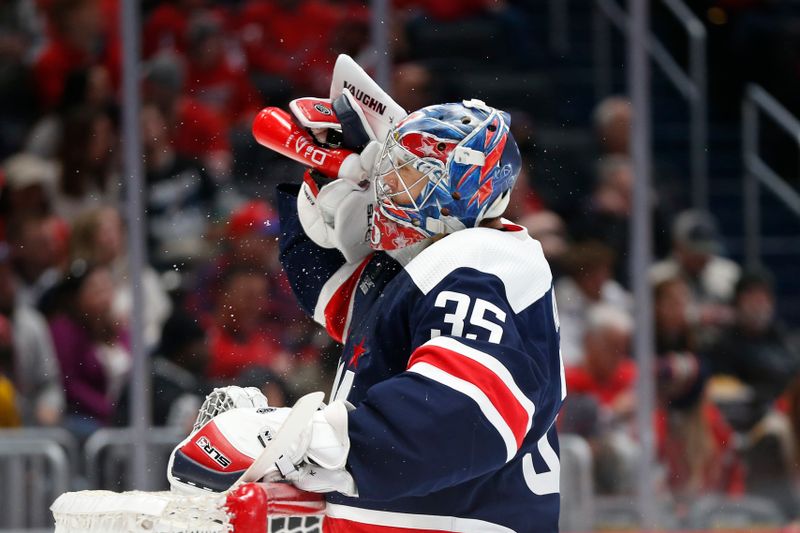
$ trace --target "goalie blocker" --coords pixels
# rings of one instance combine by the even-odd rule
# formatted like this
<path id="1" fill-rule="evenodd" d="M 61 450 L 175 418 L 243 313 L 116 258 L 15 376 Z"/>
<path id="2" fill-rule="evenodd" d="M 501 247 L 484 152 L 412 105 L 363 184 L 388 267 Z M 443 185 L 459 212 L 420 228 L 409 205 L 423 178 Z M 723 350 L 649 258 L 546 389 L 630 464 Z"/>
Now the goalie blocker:
<path id="1" fill-rule="evenodd" d="M 359 186 L 364 186 L 375 159 L 365 158 L 363 154 L 374 155 L 377 150 L 370 150 L 368 145 L 377 143 L 367 138 L 367 148 L 358 153 L 345 148 L 326 147 L 318 143 L 312 135 L 293 121 L 291 115 L 285 111 L 274 107 L 267 107 L 257 114 L 253 124 L 253 134 L 257 141 L 264 146 L 311 168 L 331 179 L 343 179 Z M 334 123 L 328 123 L 326 127 L 310 128 L 314 131 L 321 132 L 337 131 L 330 127 Z M 323 124 L 309 120 L 310 125 L 321 125 Z M 314 99 L 316 105 L 322 106 L 320 99 Z"/>

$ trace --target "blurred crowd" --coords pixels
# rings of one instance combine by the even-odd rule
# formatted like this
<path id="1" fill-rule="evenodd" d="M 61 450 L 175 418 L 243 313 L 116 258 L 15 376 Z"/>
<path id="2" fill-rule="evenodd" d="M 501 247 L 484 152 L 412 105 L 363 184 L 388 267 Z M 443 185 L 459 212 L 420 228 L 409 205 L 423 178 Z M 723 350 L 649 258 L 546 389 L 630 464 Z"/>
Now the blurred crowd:
<path id="1" fill-rule="evenodd" d="M 256 145 L 248 132 L 254 112 L 267 105 L 285 106 L 295 96 L 327 96 L 335 56 L 346 52 L 370 70 L 374 67 L 366 2 L 355 0 L 143 1 L 142 132 L 148 265 L 140 280 L 145 302 L 144 344 L 152 358 L 153 424 L 189 429 L 203 397 L 217 384 L 261 387 L 272 405 L 290 404 L 299 393 L 330 387 L 339 347 L 298 308 L 278 261 L 279 223 L 271 203 L 277 182 L 300 179 L 302 168 Z M 120 0 L 0 0 L 0 179 L 0 426 L 64 426 L 83 440 L 100 427 L 128 424 L 132 282 L 127 257 L 124 202 L 129 193 L 120 164 Z M 744 270 L 728 257 L 716 222 L 709 213 L 684 209 L 655 188 L 652 192 L 656 262 L 649 273 L 654 300 L 658 413 L 653 421 L 663 491 L 683 503 L 702 493 L 762 494 L 779 503 L 787 518 L 797 518 L 800 444 L 800 353 L 776 311 L 776 292 L 769 272 Z M 595 457 L 594 487 L 604 495 L 633 492 L 638 442 L 633 423 L 637 366 L 630 353 L 635 317 L 628 272 L 629 231 L 634 173 L 628 151 L 632 107 L 622 95 L 598 101 L 592 117 L 592 142 L 566 165 L 575 171 L 558 191 L 539 166 L 535 114 L 509 108 L 524 164 L 507 217 L 522 223 L 541 244 L 553 268 L 569 397 L 559 420 L 561 431 L 586 438 Z M 451 96 L 426 63 L 408 53 L 409 36 L 423 23 L 489 16 L 525 25 L 525 2 L 395 0 L 390 35 L 395 66 L 391 93 L 409 111 Z M 524 52 L 531 44 L 510 28 L 511 49 Z"/>

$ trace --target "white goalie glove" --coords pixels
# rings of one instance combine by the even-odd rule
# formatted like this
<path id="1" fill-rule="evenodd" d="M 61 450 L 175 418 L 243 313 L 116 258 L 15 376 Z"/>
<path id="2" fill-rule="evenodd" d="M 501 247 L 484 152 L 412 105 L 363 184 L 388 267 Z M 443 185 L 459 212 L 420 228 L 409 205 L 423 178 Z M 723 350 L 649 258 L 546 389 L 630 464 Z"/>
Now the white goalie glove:
<path id="1" fill-rule="evenodd" d="M 275 467 L 269 470 L 265 477 L 269 482 L 284 479 L 293 483 L 298 488 L 311 492 L 328 492 L 335 491 L 350 496 L 356 496 L 357 492 L 354 480 L 345 467 L 350 446 L 349 436 L 347 432 L 348 418 L 347 413 L 353 406 L 341 401 L 336 401 L 314 414 L 309 427 L 308 434 L 299 439 L 296 453 L 285 455 L 275 463 Z M 279 424 L 288 413 L 282 409 L 273 412 L 274 422 Z M 307 442 L 305 453 L 300 453 Z"/>
<path id="2" fill-rule="evenodd" d="M 349 495 L 356 495 L 355 485 L 345 466 L 349 448 L 347 429 L 347 405 L 342 402 L 335 402 L 323 409 L 315 410 L 322 400 L 322 393 L 317 393 L 316 403 L 307 401 L 311 395 L 302 399 L 292 408 L 271 408 L 266 405 L 266 398 L 255 388 L 226 387 L 216 390 L 209 395 L 198 417 L 198 427 L 174 449 L 169 459 L 167 476 L 173 490 L 192 493 L 207 491 L 222 492 L 243 481 L 288 479 L 302 489 L 316 492 L 339 491 Z"/>

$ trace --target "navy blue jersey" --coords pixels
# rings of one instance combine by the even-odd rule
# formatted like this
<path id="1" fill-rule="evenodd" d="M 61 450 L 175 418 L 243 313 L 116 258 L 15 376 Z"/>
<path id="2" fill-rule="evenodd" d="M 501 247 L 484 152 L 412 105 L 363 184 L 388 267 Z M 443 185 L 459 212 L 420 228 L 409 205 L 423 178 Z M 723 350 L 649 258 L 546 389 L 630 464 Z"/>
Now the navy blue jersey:
<path id="1" fill-rule="evenodd" d="M 339 251 L 318 247 L 305 236 L 296 215 L 294 190 L 286 188 L 280 193 L 281 260 L 302 307 L 345 346 L 330 399 L 348 399 L 356 408 L 349 415 L 350 450 L 347 463 L 360 495 L 354 499 L 335 493 L 327 494 L 326 532 L 446 531 L 451 532 L 552 532 L 558 530 L 559 501 L 559 463 L 555 419 L 566 393 L 559 347 L 558 320 L 552 289 L 552 275 L 538 242 L 530 238 L 525 229 L 507 223 L 505 230 L 474 228 L 459 231 L 434 242 L 404 265 L 383 252 L 374 252 L 358 264 L 347 264 Z"/>

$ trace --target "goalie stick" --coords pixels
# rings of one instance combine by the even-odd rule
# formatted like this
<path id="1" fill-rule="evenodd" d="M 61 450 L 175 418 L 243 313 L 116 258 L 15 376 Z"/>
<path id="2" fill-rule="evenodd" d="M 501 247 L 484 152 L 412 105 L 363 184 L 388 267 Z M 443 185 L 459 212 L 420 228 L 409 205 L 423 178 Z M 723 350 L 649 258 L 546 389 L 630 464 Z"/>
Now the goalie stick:
<path id="1" fill-rule="evenodd" d="M 377 140 L 384 142 L 391 128 L 404 118 L 408 113 L 396 102 L 349 56 L 345 54 L 340 54 L 335 64 L 331 83 L 330 98 L 334 100 L 341 95 L 344 89 L 348 90 L 361 109 Z"/>
<path id="2" fill-rule="evenodd" d="M 308 427 L 313 415 L 323 403 L 324 393 L 318 391 L 303 396 L 295 404 L 277 433 L 264 449 L 259 456 L 233 485 L 229 490 L 233 490 L 243 483 L 256 481 L 262 478 L 273 465 L 285 452 L 292 443 L 297 440 Z"/>

